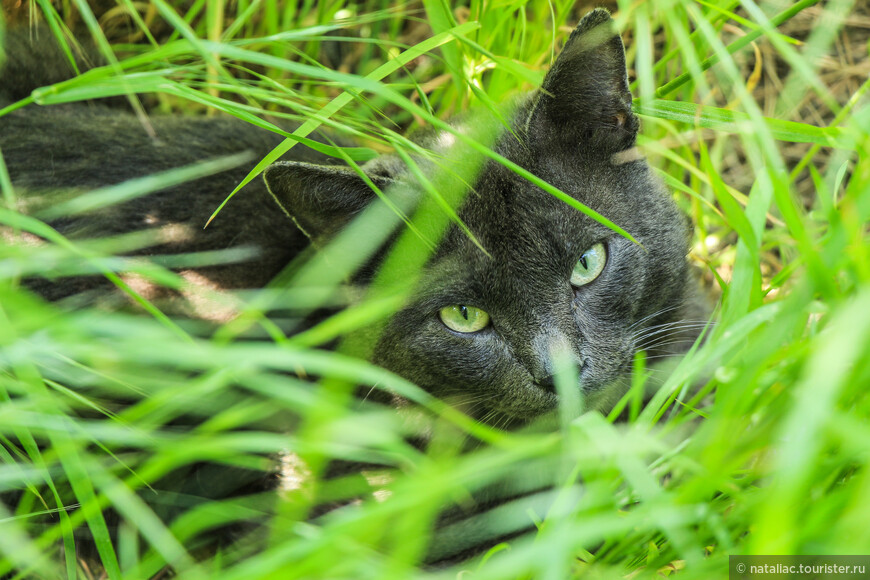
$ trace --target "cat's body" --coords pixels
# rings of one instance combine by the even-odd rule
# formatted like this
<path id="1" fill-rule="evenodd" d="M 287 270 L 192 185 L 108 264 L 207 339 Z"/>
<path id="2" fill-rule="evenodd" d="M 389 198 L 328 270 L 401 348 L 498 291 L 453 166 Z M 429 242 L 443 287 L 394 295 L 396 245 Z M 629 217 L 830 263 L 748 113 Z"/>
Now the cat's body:
<path id="1" fill-rule="evenodd" d="M 24 211 L 31 214 L 77 192 L 84 192 L 234 154 L 247 156 L 245 164 L 237 162 L 206 177 L 183 183 L 114 207 L 76 217 L 53 219 L 51 224 L 62 233 L 79 239 L 153 230 L 167 243 L 150 246 L 139 254 L 154 255 L 245 248 L 255 251 L 256 256 L 241 263 L 206 267 L 196 270 L 210 287 L 230 289 L 261 288 L 308 244 L 308 240 L 273 203 L 262 180 L 256 180 L 228 204 L 229 212 L 205 228 L 206 220 L 257 162 L 283 140 L 278 135 L 227 117 L 151 116 L 146 123 L 115 98 L 109 107 L 103 101 L 45 107 L 29 106 L 1 118 L 0 146 Z M 39 28 L 32 44 L 26 39 L 32 35 L 23 30 L 10 32 L 8 56 L 0 87 L 0 107 L 27 96 L 34 88 L 66 79 L 73 73 L 47 30 Z M 89 289 L 105 297 L 113 285 L 101 276 L 53 281 L 34 279 L 30 283 L 36 292 L 54 301 Z M 302 146 L 293 149 L 293 159 L 326 164 L 335 160 Z"/>
<path id="2" fill-rule="evenodd" d="M 11 136 L 1 144 L 15 187 L 23 193 L 26 204 L 36 194 L 75 189 L 86 191 L 227 155 L 251 152 L 262 157 L 282 140 L 272 134 L 229 119 L 185 118 L 156 118 L 151 121 L 158 137 L 149 137 L 136 117 L 96 105 L 87 107 L 68 106 L 25 109 L 7 116 L 2 123 L 5 135 Z M 251 168 L 249 163 L 86 216 L 53 220 L 51 224 L 63 233 L 78 238 L 116 235 L 146 229 L 162 230 L 167 243 L 149 247 L 148 254 L 208 251 L 237 247 L 257 248 L 257 257 L 243 264 L 205 267 L 201 271 L 217 288 L 261 288 L 307 244 L 307 240 L 280 211 L 261 211 L 273 204 L 263 183 L 257 182 L 226 206 L 237 215 L 256 216 L 252 221 L 219 216 L 208 228 L 203 228 L 206 220 Z M 68 282 L 34 282 L 36 291 L 53 300 L 68 296 L 85 288 L 108 289 L 105 278 L 78 279 L 76 286 Z M 52 139 L 47 150 L 46 136 L 63 130 L 64 139 Z M 85 165 L 99 158 L 99 166 Z M 125 152 L 137 151 L 134 159 Z"/>
<path id="3" fill-rule="evenodd" d="M 544 81 L 543 89 L 520 102 L 512 113 L 512 130 L 498 138 L 494 151 L 629 231 L 636 243 L 614 232 L 495 161 L 485 163 L 458 214 L 485 252 L 457 226 L 450 227 L 423 271 L 413 298 L 389 321 L 373 351 L 372 360 L 440 397 L 454 401 L 472 415 L 496 424 L 512 424 L 553 412 L 558 405 L 553 356 L 574 364 L 587 408 L 608 409 L 624 391 L 639 346 L 657 357 L 684 352 L 698 336 L 699 326 L 682 324 L 707 318 L 687 266 L 688 230 L 684 219 L 633 148 L 638 125 L 631 109 L 622 44 L 606 11 L 597 10 L 582 21 Z M 331 236 L 376 197 L 357 174 L 322 155 L 300 147 L 293 148 L 293 157 L 266 170 L 265 181 L 282 210 L 259 179 L 237 195 L 207 229 L 201 229 L 207 218 L 250 169 L 251 163 L 96 213 L 52 222 L 61 232 L 71 235 L 108 235 L 155 227 L 183 228 L 185 234 L 145 253 L 174 253 L 248 246 L 260 250 L 254 260 L 191 271 L 216 288 L 255 288 L 263 286 L 309 243 L 296 226 L 318 242 Z M 221 119 L 153 118 L 156 139 L 148 135 L 135 115 L 114 109 L 82 104 L 40 108 L 32 105 L 0 118 L 0 146 L 17 190 L 26 195 L 73 187 L 88 190 L 230 153 L 251 151 L 256 162 L 282 139 L 245 123 Z M 97 277 L 31 282 L 32 289 L 48 298 L 58 299 L 86 291 L 103 295 L 112 285 Z M 421 189 L 394 158 L 382 158 L 365 167 L 381 188 L 396 184 L 412 191 Z M 452 327 L 448 316 L 485 312 L 484 326 L 467 332 Z M 446 143 L 442 131 L 421 139 L 430 146 Z M 590 263 L 600 264 L 600 272 L 592 273 Z"/>

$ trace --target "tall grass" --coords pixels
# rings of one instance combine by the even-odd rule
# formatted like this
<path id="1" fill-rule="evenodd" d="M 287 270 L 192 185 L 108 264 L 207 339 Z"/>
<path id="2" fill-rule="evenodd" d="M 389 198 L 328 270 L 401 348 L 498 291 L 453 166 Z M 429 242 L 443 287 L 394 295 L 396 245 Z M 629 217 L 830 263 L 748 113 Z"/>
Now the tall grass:
<path id="1" fill-rule="evenodd" d="M 548 433 L 505 433 L 474 424 L 405 381 L 352 357 L 315 348 L 383 320 L 402 298 L 386 290 L 303 333 L 287 335 L 265 315 L 280 307 L 312 310 L 335 299 L 334 287 L 366 256 L 337 245 L 331 262 L 293 263 L 268 290 L 244 296 L 244 314 L 211 333 L 153 310 L 141 316 L 45 304 L 20 286 L 25 276 L 133 271 L 167 286 L 182 284 L 169 269 L 115 256 L 142 241 L 118 238 L 74 243 L 17 209 L 17 196 L 0 162 L 0 235 L 0 490 L 27 489 L 18 504 L 0 507 L 0 576 L 146 578 L 173 570 L 182 577 L 259 578 L 642 578 L 678 572 L 682 578 L 726 577 L 729 554 L 856 554 L 870 547 L 868 388 L 870 384 L 870 168 L 867 157 L 870 110 L 864 106 L 867 82 L 844 68 L 840 78 L 821 68 L 821 56 L 861 42 L 860 31 L 844 24 L 852 3 L 804 1 L 780 7 L 743 0 L 716 2 L 661 0 L 612 6 L 625 37 L 643 131 L 639 144 L 696 226 L 692 256 L 711 295 L 719 299 L 718 320 L 705 344 L 672 370 L 651 402 L 641 408 L 629 394 L 630 422 L 587 413 Z M 33 94 L 27 107 L 124 94 L 141 113 L 229 114 L 274 130 L 266 115 L 302 123 L 249 177 L 322 125 L 357 142 L 358 147 L 327 150 L 355 164 L 386 150 L 416 152 L 404 135 L 409 126 L 430 125 L 473 106 L 499 113 L 500 103 L 539 83 L 558 43 L 587 7 L 540 1 L 454 5 L 430 1 L 391 9 L 389 3 L 152 2 L 145 6 L 125 2 L 95 15 L 84 2 L 35 4 L 55 31 L 75 22 L 88 30 L 110 65 Z M 288 471 L 308 476 L 279 494 L 209 502 L 191 508 L 170 524 L 156 513 L 149 485 L 169 473 L 205 461 L 236 467 L 266 469 L 266 454 L 287 452 Z M 433 522 L 445 503 L 469 504 L 469 493 L 497 480 L 532 487 L 543 478 L 554 485 L 433 536 Z M 400 393 L 431 409 L 437 439 L 424 454 L 406 441 L 409 418 L 349 396 L 357 383 Z M 431 570 L 419 566 L 425 553 L 454 554 L 470 534 L 501 536 L 532 525 L 537 531 L 502 542 L 484 558 Z M 241 541 L 216 553 L 201 550 L 195 538 L 202 530 L 258 516 L 266 530 L 255 544 Z M 79 211 L 151 191 L 204 170 L 198 167 L 94 193 Z M 337 480 L 322 476 L 332 458 L 381 466 Z M 315 505 L 350 497 L 368 498 L 312 521 Z M 469 432 L 489 445 L 472 453 L 459 452 Z M 95 556 L 76 556 L 82 535 L 93 538 Z M 110 507 L 121 516 L 114 542 L 105 515 Z M 240 340 L 253 327 L 270 340 Z M 426 257 L 404 253 L 404 267 Z M 301 368 L 318 382 L 295 379 Z"/>

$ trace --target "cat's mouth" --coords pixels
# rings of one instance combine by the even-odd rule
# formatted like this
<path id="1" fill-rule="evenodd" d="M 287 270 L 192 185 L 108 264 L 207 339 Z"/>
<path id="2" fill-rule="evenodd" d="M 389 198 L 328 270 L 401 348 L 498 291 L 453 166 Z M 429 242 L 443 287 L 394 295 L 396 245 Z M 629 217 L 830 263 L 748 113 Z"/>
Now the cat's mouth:
<path id="1" fill-rule="evenodd" d="M 558 409 L 560 402 L 559 391 L 573 384 L 573 391 L 584 400 L 589 394 L 590 386 L 588 382 L 589 366 L 579 362 L 572 373 L 575 378 L 562 377 L 555 374 L 536 379 L 528 374 L 523 378 L 517 377 L 508 390 L 511 396 L 490 398 L 491 407 L 472 409 L 473 405 L 461 409 L 478 420 L 504 428 L 509 425 L 522 425 L 549 415 Z M 570 382 L 565 385 L 565 379 Z"/>
<path id="2" fill-rule="evenodd" d="M 582 397 L 584 393 L 584 373 L 587 365 L 579 362 L 574 370 L 573 374 L 575 378 L 563 377 L 554 374 L 538 379 L 530 376 L 524 387 L 515 389 L 513 397 L 502 401 L 497 406 L 501 412 L 505 413 L 520 421 L 526 421 L 540 417 L 556 410 L 559 405 L 559 390 L 566 387 L 570 388 L 573 381 L 573 389 Z M 565 380 L 569 381 L 566 385 Z"/>
<path id="3" fill-rule="evenodd" d="M 556 393 L 556 380 L 555 375 L 551 375 L 540 380 L 535 381 L 534 383 L 537 387 L 542 389 L 546 391 Z"/>

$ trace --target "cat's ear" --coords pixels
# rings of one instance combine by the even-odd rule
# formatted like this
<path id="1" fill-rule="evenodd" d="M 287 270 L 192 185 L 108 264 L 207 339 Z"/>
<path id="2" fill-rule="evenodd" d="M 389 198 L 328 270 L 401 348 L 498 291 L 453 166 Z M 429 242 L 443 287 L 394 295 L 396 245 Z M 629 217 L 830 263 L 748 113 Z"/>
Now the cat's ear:
<path id="1" fill-rule="evenodd" d="M 557 136 L 569 139 L 574 143 L 591 140 L 593 146 L 606 148 L 611 152 L 629 148 L 634 144 L 639 124 L 631 109 L 632 100 L 628 82 L 624 46 L 609 12 L 601 7 L 587 14 L 573 32 L 545 78 L 529 118 L 529 130 L 544 128 L 547 140 Z"/>
<path id="2" fill-rule="evenodd" d="M 349 167 L 319 165 L 301 162 L 277 162 L 264 170 L 264 179 L 270 193 L 283 210 L 309 238 L 316 242 L 334 234 L 372 201 L 377 196 L 360 175 Z M 385 188 L 394 181 L 387 175 L 367 172 L 367 176 L 380 190 Z"/>

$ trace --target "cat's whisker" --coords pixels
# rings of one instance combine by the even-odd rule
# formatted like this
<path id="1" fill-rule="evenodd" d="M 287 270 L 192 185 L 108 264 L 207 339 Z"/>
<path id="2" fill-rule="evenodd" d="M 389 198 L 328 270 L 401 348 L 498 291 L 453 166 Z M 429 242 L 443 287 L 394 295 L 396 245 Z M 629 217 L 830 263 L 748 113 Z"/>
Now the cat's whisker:
<path id="1" fill-rule="evenodd" d="M 670 321 L 670 322 L 649 326 L 637 332 L 640 333 L 654 330 L 676 326 L 684 324 L 692 324 L 704 326 L 709 325 L 716 325 L 715 321 L 686 319 L 679 319 L 681 320 Z"/>
<path id="2" fill-rule="evenodd" d="M 643 337 L 639 340 L 635 341 L 635 350 L 644 350 L 671 340 L 679 340 L 683 341 L 694 342 L 696 338 L 683 335 L 681 332 L 672 332 L 653 336 Z"/>
<path id="3" fill-rule="evenodd" d="M 677 354 L 665 354 L 648 356 L 645 360 L 649 361 L 657 359 L 672 358 L 681 356 L 681 352 Z M 672 371 L 669 369 L 647 369 L 647 371 L 651 372 L 662 373 L 660 374 L 670 375 Z"/>
<path id="4" fill-rule="evenodd" d="M 671 329 L 667 329 L 634 337 L 633 337 L 631 342 L 636 345 L 646 343 L 652 341 L 674 337 L 683 335 L 687 332 L 694 331 L 696 332 L 698 327 L 686 326 L 688 327 L 680 327 Z"/>
<path id="5" fill-rule="evenodd" d="M 677 339 L 671 340 L 663 339 L 665 340 L 650 343 L 637 347 L 638 351 L 642 350 L 647 351 L 661 348 L 667 346 L 678 344 L 693 344 L 695 341 L 692 339 Z M 649 360 L 650 356 L 646 358 Z"/>
<path id="6" fill-rule="evenodd" d="M 499 412 L 498 411 L 499 418 L 496 422 L 496 429 L 503 429 L 507 427 L 511 421 L 511 417 L 509 415 Z"/>
<path id="7" fill-rule="evenodd" d="M 647 329 L 654 328 L 658 328 L 676 324 L 684 323 L 689 322 L 703 324 L 715 324 L 715 321 L 704 319 L 696 319 L 680 318 L 680 319 L 654 325 L 646 327 Z"/>
<path id="8" fill-rule="evenodd" d="M 462 395 L 451 398 L 450 401 L 451 405 L 471 417 L 474 417 L 477 411 L 485 407 L 486 404 L 496 398 L 493 394 L 487 393 L 482 393 L 472 394 L 462 393 Z"/>
<path id="9" fill-rule="evenodd" d="M 629 326 L 629 331 L 639 326 L 645 322 L 656 317 L 661 315 L 678 309 L 684 306 L 687 302 L 682 300 L 681 302 L 672 306 L 658 310 L 648 315 Z"/>
<path id="10" fill-rule="evenodd" d="M 644 374 L 647 376 L 663 376 L 667 377 L 670 376 L 672 372 L 671 369 L 661 369 L 652 367 L 652 368 L 649 367 L 644 369 Z M 665 358 L 673 358 L 673 355 L 654 355 L 646 360 Z"/>
<path id="11" fill-rule="evenodd" d="M 362 399 L 358 401 L 358 407 L 361 408 L 371 394 L 377 388 L 380 383 L 376 383 L 371 386 L 371 387 L 366 393 Z"/>
<path id="12" fill-rule="evenodd" d="M 677 343 L 690 344 L 695 343 L 697 339 L 693 337 L 687 337 L 674 334 L 669 334 L 655 337 L 635 343 L 633 348 L 635 352 L 642 351 L 650 351 L 661 347 L 665 345 Z"/>
<path id="13" fill-rule="evenodd" d="M 485 393 L 470 394 L 464 393 L 460 396 L 451 397 L 451 403 L 455 406 L 470 404 L 477 404 L 484 401 L 490 400 L 494 398 L 493 394 Z"/>
<path id="14" fill-rule="evenodd" d="M 484 408 L 486 403 L 492 399 L 489 397 L 479 397 L 472 401 L 468 401 L 461 403 L 463 412 L 472 417 L 482 408 Z M 465 405 L 470 405 L 465 409 Z"/>
<path id="15" fill-rule="evenodd" d="M 633 330 L 644 324 L 646 322 L 654 318 L 682 308 L 690 304 L 691 300 L 684 299 L 673 305 L 665 308 L 660 309 L 640 319 L 629 326 L 627 330 Z"/>
<path id="16" fill-rule="evenodd" d="M 670 323 L 667 325 L 661 325 L 647 329 L 640 333 L 638 333 L 632 337 L 633 341 L 638 342 L 659 334 L 670 332 L 675 333 L 679 331 L 703 328 L 707 326 L 707 323 L 695 322 L 689 322 L 679 321 L 681 322 Z"/>
<path id="17" fill-rule="evenodd" d="M 491 420 L 497 415 L 497 411 L 494 409 L 490 409 L 481 417 L 480 422 L 486 424 L 491 424 Z"/>

